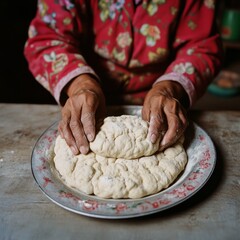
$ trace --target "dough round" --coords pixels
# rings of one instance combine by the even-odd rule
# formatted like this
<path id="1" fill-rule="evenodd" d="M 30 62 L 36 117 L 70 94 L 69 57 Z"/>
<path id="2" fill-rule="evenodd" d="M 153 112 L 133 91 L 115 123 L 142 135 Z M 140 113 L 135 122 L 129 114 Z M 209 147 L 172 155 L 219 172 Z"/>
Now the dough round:
<path id="1" fill-rule="evenodd" d="M 54 160 L 55 166 L 66 184 L 68 186 L 81 191 L 87 194 L 93 194 L 102 198 L 112 198 L 116 199 L 123 198 L 140 198 L 152 194 L 154 194 L 168 187 L 177 177 L 183 170 L 187 162 L 187 156 L 181 141 L 173 146 L 160 153 L 153 155 L 132 160 L 120 158 L 109 158 L 100 156 L 92 152 L 86 155 L 81 154 L 74 156 L 65 141 L 59 135 L 56 140 L 55 149 L 54 147 L 55 155 Z"/>
<path id="2" fill-rule="evenodd" d="M 138 158 L 144 156 L 149 156 L 155 153 L 159 148 L 159 144 L 160 138 L 154 145 L 147 137 L 149 124 L 141 118 L 137 116 L 125 115 L 116 117 L 112 116 L 104 119 L 104 122 L 96 136 L 94 141 L 90 143 L 90 149 L 98 155 L 105 157 L 124 158 L 129 159 L 133 159 Z"/>

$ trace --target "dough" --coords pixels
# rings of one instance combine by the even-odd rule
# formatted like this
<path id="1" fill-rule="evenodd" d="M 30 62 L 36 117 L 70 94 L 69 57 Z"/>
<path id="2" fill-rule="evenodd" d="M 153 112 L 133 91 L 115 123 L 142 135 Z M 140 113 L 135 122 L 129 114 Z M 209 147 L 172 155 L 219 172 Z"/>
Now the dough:
<path id="1" fill-rule="evenodd" d="M 140 198 L 148 195 L 157 193 L 163 189 L 167 188 L 177 177 L 183 170 L 187 162 L 187 156 L 181 141 L 173 146 L 160 153 L 151 156 L 141 157 L 133 160 L 121 158 L 109 158 L 98 155 L 92 152 L 86 155 L 81 154 L 74 156 L 65 141 L 59 135 L 56 140 L 54 151 L 55 153 L 54 161 L 56 169 L 60 174 L 66 185 L 73 188 L 81 191 L 87 194 L 94 194 L 102 198 L 112 198 L 116 199 L 123 198 Z"/>
<path id="2" fill-rule="evenodd" d="M 149 124 L 141 118 L 137 116 L 125 115 L 116 117 L 112 116 L 104 119 L 104 122 L 96 136 L 94 141 L 90 143 L 90 149 L 95 153 L 101 156 L 106 157 L 122 158 L 131 159 L 138 158 L 144 156 L 149 156 L 155 153 L 159 148 L 159 143 L 160 139 L 153 145 L 147 137 Z"/>

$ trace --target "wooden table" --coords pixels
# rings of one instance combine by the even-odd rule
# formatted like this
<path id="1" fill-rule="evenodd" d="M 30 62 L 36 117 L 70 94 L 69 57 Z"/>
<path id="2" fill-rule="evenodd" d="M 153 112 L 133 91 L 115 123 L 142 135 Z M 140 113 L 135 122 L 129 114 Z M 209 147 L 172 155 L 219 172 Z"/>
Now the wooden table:
<path id="1" fill-rule="evenodd" d="M 46 198 L 44 194 L 40 191 L 32 176 L 30 164 L 31 154 L 34 145 L 41 133 L 60 117 L 58 106 L 46 105 L 0 104 L 0 239 L 18 239 L 22 240 L 55 239 L 65 240 L 70 239 L 113 239 L 117 240 L 124 239 L 132 240 L 162 239 L 202 239 L 206 240 L 213 239 L 227 239 L 231 240 L 240 239 L 240 111 L 196 111 L 190 112 L 190 118 L 200 125 L 210 136 L 215 144 L 217 151 L 217 166 L 211 178 L 202 190 L 186 201 L 179 205 L 168 210 L 144 217 L 124 220 L 106 220 L 87 217 L 72 213 L 59 207 Z"/>

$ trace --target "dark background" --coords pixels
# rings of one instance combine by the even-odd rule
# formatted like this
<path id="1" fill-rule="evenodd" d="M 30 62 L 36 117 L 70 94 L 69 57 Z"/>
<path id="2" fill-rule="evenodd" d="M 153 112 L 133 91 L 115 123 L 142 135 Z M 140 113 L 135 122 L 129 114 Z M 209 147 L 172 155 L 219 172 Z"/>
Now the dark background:
<path id="1" fill-rule="evenodd" d="M 24 57 L 23 52 L 24 45 L 27 39 L 28 29 L 30 22 L 36 13 L 37 7 L 37 0 L 0 0 L 0 27 L 1 31 L 0 44 L 0 54 L 1 58 L 0 69 L 0 102 L 30 103 L 55 103 L 54 99 L 32 76 L 28 69 L 28 65 Z"/>
<path id="2" fill-rule="evenodd" d="M 28 65 L 23 55 L 23 50 L 27 37 L 28 28 L 31 20 L 35 16 L 37 7 L 37 0 L 0 0 L 0 27 L 1 31 L 0 44 L 0 54 L 1 58 L 0 67 L 0 102 L 15 103 L 55 103 L 54 98 L 38 83 L 36 81 L 28 70 Z M 222 10 L 227 7 L 240 7 L 240 0 L 227 0 L 229 1 L 221 0 L 222 1 L 217 0 L 218 3 L 217 8 L 217 16 L 220 21 Z M 229 62 L 238 56 L 239 59 L 239 52 L 234 51 L 228 51 L 227 57 Z"/>

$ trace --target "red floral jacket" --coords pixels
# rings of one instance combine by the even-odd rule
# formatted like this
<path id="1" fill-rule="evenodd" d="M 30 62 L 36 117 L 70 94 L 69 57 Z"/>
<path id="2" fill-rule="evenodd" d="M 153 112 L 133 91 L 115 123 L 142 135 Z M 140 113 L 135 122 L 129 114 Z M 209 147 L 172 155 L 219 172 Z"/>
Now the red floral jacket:
<path id="1" fill-rule="evenodd" d="M 156 81 L 170 80 L 179 82 L 185 89 L 189 97 L 191 105 L 203 94 L 210 82 L 217 73 L 221 65 L 222 51 L 220 37 L 216 30 L 214 20 L 214 14 L 215 0 L 209 0 L 69 0 L 39 0 L 37 13 L 29 28 L 29 36 L 25 48 L 25 55 L 29 63 L 30 69 L 37 80 L 52 93 L 59 104 L 62 94 L 62 90 L 67 83 L 80 74 L 87 73 L 94 75 L 101 82 L 109 103 L 114 103 L 119 100 L 129 104 L 141 104 L 146 93 Z"/>

